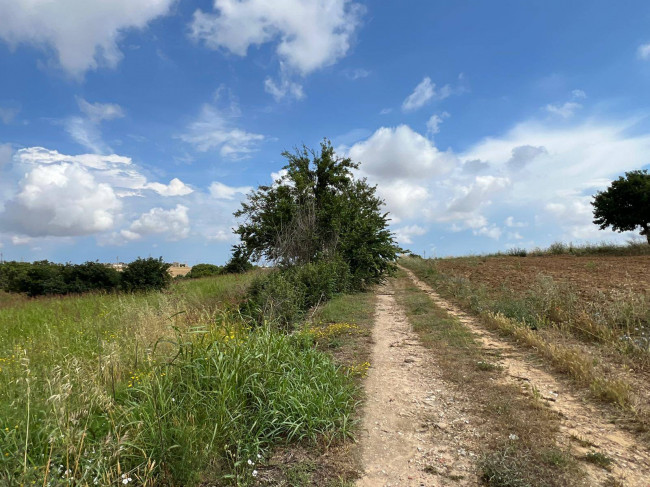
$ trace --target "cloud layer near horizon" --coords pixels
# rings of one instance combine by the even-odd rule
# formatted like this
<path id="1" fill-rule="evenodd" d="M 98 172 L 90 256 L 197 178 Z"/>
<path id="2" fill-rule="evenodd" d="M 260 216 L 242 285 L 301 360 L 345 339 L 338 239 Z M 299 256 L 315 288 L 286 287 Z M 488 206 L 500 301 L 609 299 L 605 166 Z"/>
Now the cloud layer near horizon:
<path id="1" fill-rule="evenodd" d="M 463 152 L 440 151 L 431 140 L 406 125 L 379 128 L 368 138 L 341 150 L 354 160 L 362 163 L 361 174 L 377 185 L 379 193 L 385 200 L 402 243 L 410 244 L 414 226 L 441 225 L 452 231 L 471 231 L 474 235 L 499 240 L 511 246 L 531 241 L 523 227 L 531 228 L 537 225 L 555 225 L 554 239 L 584 240 L 616 235 L 600 231 L 592 222 L 591 198 L 596 191 L 604 189 L 620 172 L 639 168 L 645 164 L 650 146 L 650 135 L 627 135 L 634 122 L 611 122 L 591 121 L 560 128 L 550 122 L 529 121 L 520 123 L 502 135 L 480 140 Z M 525 221 L 519 223 L 517 231 L 512 230 L 513 215 Z M 629 238 L 630 233 L 618 238 Z"/>

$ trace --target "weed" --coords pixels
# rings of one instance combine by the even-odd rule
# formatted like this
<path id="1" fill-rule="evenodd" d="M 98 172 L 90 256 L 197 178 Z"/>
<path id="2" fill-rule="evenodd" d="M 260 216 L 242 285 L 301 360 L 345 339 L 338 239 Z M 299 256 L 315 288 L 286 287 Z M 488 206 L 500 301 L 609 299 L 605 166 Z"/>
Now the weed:
<path id="1" fill-rule="evenodd" d="M 606 470 L 610 470 L 611 466 L 614 462 L 612 458 L 600 452 L 594 452 L 590 452 L 586 454 L 585 459 L 588 462 L 596 465 Z"/>

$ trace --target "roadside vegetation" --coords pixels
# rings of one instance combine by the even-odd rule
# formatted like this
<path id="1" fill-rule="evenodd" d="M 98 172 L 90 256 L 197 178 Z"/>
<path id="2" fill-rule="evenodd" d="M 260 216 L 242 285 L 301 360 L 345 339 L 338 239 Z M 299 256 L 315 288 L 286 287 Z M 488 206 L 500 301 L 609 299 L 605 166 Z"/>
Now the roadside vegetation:
<path id="1" fill-rule="evenodd" d="M 639 263 L 630 261 L 627 268 L 620 257 L 611 257 L 619 260 L 609 263 L 606 257 L 596 258 L 590 266 L 583 262 L 556 261 L 553 254 L 537 258 L 517 260 L 501 257 L 477 257 L 450 259 L 435 259 L 405 258 L 400 262 L 444 295 L 453 299 L 467 310 L 479 316 L 484 325 L 529 347 L 549 361 L 557 371 L 567 374 L 578 384 L 588 389 L 594 398 L 617 407 L 624 417 L 633 421 L 637 428 L 648 430 L 650 418 L 647 406 L 650 387 L 650 308 L 643 275 L 640 282 L 628 283 L 628 268 L 632 273 Z M 602 274 L 604 265 L 616 266 L 623 282 L 616 282 L 616 272 Z"/>
<path id="2" fill-rule="evenodd" d="M 137 485 L 192 485 L 207 479 L 242 484 L 251 483 L 258 467 L 270 454 L 272 446 L 293 441 L 333 441 L 351 435 L 353 409 L 356 402 L 354 380 L 322 352 L 313 347 L 315 337 L 309 332 L 286 335 L 267 325 L 251 329 L 239 317 L 235 307 L 256 275 L 246 274 L 180 282 L 169 292 L 153 292 L 134 295 L 92 295 L 27 301 L 3 308 L 0 317 L 0 386 L 3 391 L 0 410 L 3 423 L 0 433 L 0 479 L 7 485 L 45 481 L 50 485 L 113 485 L 130 478 Z"/>
<path id="3" fill-rule="evenodd" d="M 541 248 L 537 247 L 532 249 L 514 247 L 502 253 L 492 254 L 486 256 L 498 256 L 503 255 L 517 257 L 554 255 L 558 256 L 562 255 L 575 256 L 637 256 L 650 255 L 650 245 L 644 242 L 637 240 L 631 240 L 625 244 L 621 244 L 602 242 L 591 244 L 583 244 L 575 245 L 571 243 L 555 242 L 546 248 Z"/>

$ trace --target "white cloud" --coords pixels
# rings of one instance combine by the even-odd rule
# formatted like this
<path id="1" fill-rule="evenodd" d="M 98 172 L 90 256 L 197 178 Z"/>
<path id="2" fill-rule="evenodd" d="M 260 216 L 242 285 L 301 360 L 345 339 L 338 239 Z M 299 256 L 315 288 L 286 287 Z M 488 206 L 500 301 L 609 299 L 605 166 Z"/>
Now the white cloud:
<path id="1" fill-rule="evenodd" d="M 148 198 L 189 195 L 193 190 L 175 177 L 168 185 L 147 180 L 130 158 L 114 154 L 110 155 L 87 154 L 67 155 L 40 147 L 32 147 L 16 151 L 5 172 L 6 180 L 14 180 L 10 191 L 4 193 L 4 202 L 0 200 L 0 208 L 4 206 L 0 218 L 7 229 L 19 234 L 35 237 L 54 236 L 59 237 L 98 234 L 112 230 L 121 220 L 125 197 L 136 195 Z"/>
<path id="2" fill-rule="evenodd" d="M 569 118 L 573 116 L 576 111 L 582 107 L 582 105 L 576 102 L 567 102 L 562 105 L 549 104 L 545 106 L 545 110 L 551 114 L 559 116 L 563 118 Z"/>
<path id="3" fill-rule="evenodd" d="M 128 29 L 142 29 L 152 20 L 167 13 L 174 0 L 116 0 L 106 1 L 66 0 L 53 1 L 45 0 L 0 0 L 0 9 L 2 16 L 0 23 L 0 37 L 14 47 L 23 43 L 45 48 L 51 48 L 55 51 L 58 62 L 63 69 L 75 77 L 81 77 L 86 70 L 95 69 L 100 66 L 115 67 L 122 57 L 118 44 L 121 37 Z"/>
<path id="4" fill-rule="evenodd" d="M 152 190 L 163 196 L 179 196 L 191 193 L 192 189 L 176 178 L 172 179 L 168 185 L 155 182 L 148 182 L 147 178 L 133 162 L 131 158 L 114 154 L 107 155 L 93 154 L 67 155 L 57 151 L 39 147 L 31 147 L 17 151 L 13 160 L 25 170 L 43 165 L 71 164 L 82 167 L 90 172 L 97 181 L 108 184 L 115 189 L 118 196 L 139 194 L 144 190 Z"/>
<path id="5" fill-rule="evenodd" d="M 228 186 L 220 182 L 216 181 L 210 185 L 209 191 L 211 196 L 216 199 L 234 200 L 238 194 L 240 195 L 244 195 L 251 191 L 253 188 L 249 186 L 235 187 Z"/>
<path id="6" fill-rule="evenodd" d="M 276 101 L 280 101 L 286 98 L 300 100 L 304 98 L 305 96 L 302 85 L 292 81 L 286 76 L 282 75 L 281 80 L 277 83 L 269 77 L 265 81 L 264 85 L 265 91 L 273 96 Z"/>
<path id="7" fill-rule="evenodd" d="M 177 178 L 173 178 L 168 185 L 163 184 L 155 182 L 153 183 L 148 183 L 143 187 L 154 191 L 163 196 L 182 196 L 187 195 L 193 192 L 193 189 L 188 186 Z"/>
<path id="8" fill-rule="evenodd" d="M 395 128 L 382 127 L 366 140 L 355 144 L 349 149 L 348 154 L 353 160 L 361 162 L 361 169 L 364 174 L 375 177 L 381 180 L 394 179 L 408 179 L 417 180 L 426 179 L 449 172 L 457 162 L 454 156 L 446 152 L 439 151 L 430 140 L 405 125 L 401 125 Z"/>
<path id="9" fill-rule="evenodd" d="M 276 52 L 282 62 L 292 69 L 304 75 L 331 64 L 346 55 L 349 50 L 352 36 L 359 23 L 362 7 L 348 0 L 284 0 L 280 3 L 263 0 L 214 0 L 214 8 L 217 14 L 206 13 L 200 10 L 195 11 L 191 28 L 191 37 L 198 41 L 203 41 L 207 47 L 214 49 L 224 48 L 236 55 L 245 56 L 250 46 L 257 46 L 270 42 L 277 42 Z"/>
<path id="10" fill-rule="evenodd" d="M 412 237 L 415 236 L 421 236 L 427 233 L 427 229 L 418 225 L 411 225 L 395 229 L 394 233 L 396 238 L 399 243 L 406 244 L 413 244 Z"/>
<path id="11" fill-rule="evenodd" d="M 190 124 L 185 134 L 180 135 L 180 139 L 191 144 L 200 152 L 206 152 L 217 148 L 222 156 L 232 159 L 239 159 L 247 157 L 253 152 L 257 150 L 257 144 L 266 139 L 263 135 L 247 132 L 233 126 L 231 120 L 211 105 L 205 104 L 198 119 Z"/>
<path id="12" fill-rule="evenodd" d="M 34 237 L 49 236 L 72 236 L 87 235 L 111 229 L 121 208 L 121 202 L 112 187 L 108 184 L 98 182 L 88 169 L 78 164 L 63 163 L 48 165 L 36 166 L 20 181 L 18 193 L 11 199 L 5 203 L 5 208 L 0 217 L 4 227 L 17 233 Z"/>
<path id="13" fill-rule="evenodd" d="M 650 44 L 644 44 L 639 46 L 637 50 L 637 54 L 640 59 L 646 60 L 650 59 Z"/>
<path id="14" fill-rule="evenodd" d="M 124 111 L 120 105 L 111 103 L 91 103 L 78 96 L 77 100 L 80 110 L 86 115 L 91 122 L 96 123 L 106 120 L 111 120 L 124 117 Z"/>
<path id="15" fill-rule="evenodd" d="M 549 235 L 571 239 L 624 238 L 610 232 L 600 231 L 592 222 L 591 195 L 604 188 L 622 172 L 645 167 L 650 149 L 650 135 L 631 135 L 635 121 L 597 121 L 558 127 L 552 120 L 521 122 L 505 133 L 481 140 L 462 153 L 440 152 L 431 141 L 405 125 L 395 128 L 381 128 L 368 138 L 352 145 L 344 154 L 361 163 L 360 175 L 368 177 L 370 183 L 378 185 L 378 194 L 384 199 L 393 222 L 405 227 L 429 222 L 447 225 L 453 231 L 469 230 L 476 236 L 500 239 L 504 236 L 500 223 L 510 231 L 509 239 L 516 241 L 519 229 L 530 225 L 526 221 L 535 217 L 536 225 L 529 231 L 546 241 Z M 518 220 L 511 216 L 516 211 Z"/>
<path id="16" fill-rule="evenodd" d="M 179 204 L 173 209 L 167 210 L 156 207 L 143 214 L 130 225 L 129 229 L 121 232 L 122 236 L 132 240 L 140 237 L 157 234 L 166 234 L 168 240 L 174 241 L 184 239 L 188 237 L 190 229 L 190 222 L 188 214 L 189 207 Z"/>
<path id="17" fill-rule="evenodd" d="M 402 105 L 402 111 L 411 111 L 420 108 L 433 98 L 435 94 L 435 85 L 429 77 L 425 77 L 416 87 L 412 93 L 405 99 Z"/>
<path id="18" fill-rule="evenodd" d="M 416 110 L 422 107 L 432 100 L 443 100 L 455 94 L 461 94 L 467 91 L 465 84 L 465 76 L 461 73 L 458 77 L 458 84 L 455 88 L 448 84 L 436 89 L 436 84 L 431 81 L 430 77 L 426 77 L 417 85 L 412 93 L 406 98 L 402 104 L 402 111 L 407 112 Z"/>
<path id="19" fill-rule="evenodd" d="M 432 115 L 427 122 L 426 126 L 427 128 L 427 134 L 431 136 L 440 132 L 440 126 L 444 119 L 449 118 L 450 114 L 447 112 L 442 112 L 440 115 L 436 114 Z"/>
<path id="20" fill-rule="evenodd" d="M 277 172 L 272 172 L 271 175 L 271 179 L 273 183 L 283 179 L 284 177 L 288 175 L 288 170 L 284 169 L 281 169 Z"/>

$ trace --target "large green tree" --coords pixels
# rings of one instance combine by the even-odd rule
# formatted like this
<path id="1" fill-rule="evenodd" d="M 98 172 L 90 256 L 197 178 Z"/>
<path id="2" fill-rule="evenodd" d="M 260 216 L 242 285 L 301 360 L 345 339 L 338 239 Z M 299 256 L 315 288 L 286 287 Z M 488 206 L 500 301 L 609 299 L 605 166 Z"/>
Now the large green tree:
<path id="1" fill-rule="evenodd" d="M 650 175 L 645 169 L 628 172 L 611 183 L 609 188 L 596 194 L 592 203 L 594 210 L 594 222 L 604 229 L 611 226 L 613 230 L 621 232 L 626 231 L 632 231 L 640 227 L 640 234 L 645 236 L 650 245 Z"/>
<path id="2" fill-rule="evenodd" d="M 337 257 L 347 262 L 353 275 L 364 282 L 376 281 L 390 268 L 401 250 L 396 244 L 388 227 L 388 215 L 382 210 L 383 202 L 376 194 L 376 187 L 369 185 L 365 179 L 356 179 L 353 172 L 359 165 L 348 158 L 337 157 L 329 140 L 324 140 L 318 152 L 306 148 L 282 153 L 288 162 L 284 169 L 286 173 L 271 186 L 261 186 L 251 193 L 235 215 L 244 219 L 236 230 L 248 253 L 256 260 L 262 258 L 285 265 L 301 264 Z"/>

